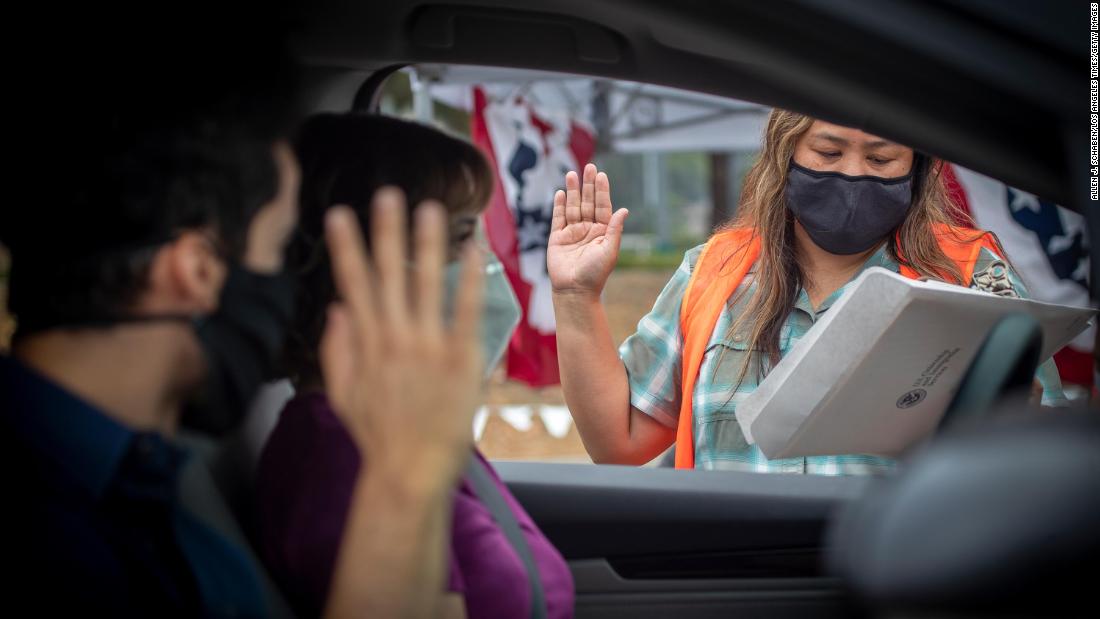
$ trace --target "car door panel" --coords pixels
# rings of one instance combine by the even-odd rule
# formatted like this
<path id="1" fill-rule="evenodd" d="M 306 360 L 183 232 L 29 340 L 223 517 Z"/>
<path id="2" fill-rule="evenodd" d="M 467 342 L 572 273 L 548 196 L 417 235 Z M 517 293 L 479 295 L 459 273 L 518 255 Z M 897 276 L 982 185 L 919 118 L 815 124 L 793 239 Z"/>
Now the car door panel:
<path id="1" fill-rule="evenodd" d="M 685 619 L 725 616 L 752 617 L 851 616 L 854 611 L 839 584 L 823 572 L 825 522 L 845 502 L 859 495 L 870 481 L 865 478 L 837 478 L 730 472 L 689 471 L 623 466 L 495 462 L 495 466 L 511 490 L 568 561 L 576 583 L 577 617 L 599 618 L 632 617 L 674 617 Z"/>

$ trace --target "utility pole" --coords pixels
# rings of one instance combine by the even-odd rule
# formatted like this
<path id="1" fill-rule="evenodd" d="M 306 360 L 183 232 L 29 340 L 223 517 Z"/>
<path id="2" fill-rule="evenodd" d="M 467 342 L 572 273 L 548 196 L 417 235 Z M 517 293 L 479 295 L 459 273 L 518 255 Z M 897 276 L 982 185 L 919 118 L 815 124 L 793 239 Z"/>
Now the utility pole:
<path id="1" fill-rule="evenodd" d="M 709 156 L 710 172 L 710 194 L 712 206 L 710 216 L 710 227 L 711 231 L 728 221 L 732 214 L 731 203 L 731 155 L 727 152 L 710 152 Z"/>

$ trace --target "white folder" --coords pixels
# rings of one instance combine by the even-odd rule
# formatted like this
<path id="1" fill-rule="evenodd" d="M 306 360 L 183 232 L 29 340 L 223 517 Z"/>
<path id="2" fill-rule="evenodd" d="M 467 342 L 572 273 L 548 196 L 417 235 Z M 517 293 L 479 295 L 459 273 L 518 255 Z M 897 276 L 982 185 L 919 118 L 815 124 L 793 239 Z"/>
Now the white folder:
<path id="1" fill-rule="evenodd" d="M 795 346 L 736 409 L 736 417 L 749 443 L 756 443 L 768 459 L 802 456 L 841 454 L 867 454 L 895 457 L 931 434 L 945 412 L 968 367 L 992 327 L 1005 315 L 1021 312 L 1032 315 L 1041 325 L 1044 339 L 1040 360 L 1045 360 L 1085 329 L 1096 310 L 1004 297 L 939 282 L 920 282 L 878 267 L 867 269 L 812 329 Z"/>

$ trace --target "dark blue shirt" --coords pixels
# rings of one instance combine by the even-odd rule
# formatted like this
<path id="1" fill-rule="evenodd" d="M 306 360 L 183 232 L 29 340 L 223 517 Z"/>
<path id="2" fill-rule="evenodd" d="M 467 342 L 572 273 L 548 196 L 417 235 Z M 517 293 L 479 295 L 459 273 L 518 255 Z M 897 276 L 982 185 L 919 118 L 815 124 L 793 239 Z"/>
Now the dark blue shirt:
<path id="1" fill-rule="evenodd" d="M 246 553 L 186 509 L 179 499 L 179 477 L 191 459 L 189 453 L 155 433 L 135 432 L 10 357 L 0 356 L 0 491 L 5 492 L 3 534 L 11 540 L 9 566 L 15 568 L 15 576 L 6 583 L 32 604 L 38 616 L 61 608 L 129 616 L 263 616 L 264 606 L 259 580 Z"/>

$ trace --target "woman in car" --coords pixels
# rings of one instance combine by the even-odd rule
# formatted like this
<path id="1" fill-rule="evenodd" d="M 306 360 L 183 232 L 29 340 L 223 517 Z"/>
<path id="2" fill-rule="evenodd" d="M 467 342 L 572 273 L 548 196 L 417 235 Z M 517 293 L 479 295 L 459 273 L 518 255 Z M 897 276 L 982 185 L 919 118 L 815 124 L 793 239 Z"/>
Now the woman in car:
<path id="1" fill-rule="evenodd" d="M 302 128 L 296 147 L 302 170 L 300 228 L 287 261 L 298 277 L 297 307 L 286 364 L 297 394 L 285 407 L 260 459 L 257 484 L 258 528 L 262 555 L 303 616 L 319 615 L 328 588 L 358 469 L 371 466 L 370 453 L 359 453 L 331 407 L 323 386 L 317 354 L 328 306 L 334 299 L 334 286 L 323 241 L 323 215 L 331 204 L 347 204 L 357 212 L 364 230 L 369 230 L 371 196 L 380 188 L 393 185 L 405 192 L 409 206 L 430 199 L 444 204 L 448 215 L 450 265 L 440 290 L 448 314 L 459 272 L 457 260 L 463 247 L 473 241 L 480 212 L 487 206 L 495 181 L 486 159 L 470 144 L 423 125 L 380 116 L 350 114 L 313 116 Z M 544 605 L 546 618 L 559 619 L 573 616 L 573 579 L 562 557 L 508 491 L 482 455 L 474 450 L 466 475 L 454 493 L 447 592 L 438 592 L 445 617 L 508 618 L 532 616 L 533 605 Z M 490 370 L 501 356 L 519 318 L 519 308 L 498 263 L 487 253 L 486 285 L 481 334 L 485 360 Z M 527 568 L 534 565 L 540 587 L 530 585 Z M 513 526 L 501 522 L 502 509 Z"/>
<path id="2" fill-rule="evenodd" d="M 892 468 L 892 460 L 860 454 L 769 460 L 746 439 L 735 418 L 736 407 L 760 380 L 823 315 L 860 273 L 870 267 L 884 267 L 911 278 L 927 277 L 969 287 L 979 282 L 1002 295 L 1027 295 L 993 234 L 955 225 L 966 220 L 946 193 L 939 160 L 864 132 L 782 110 L 772 111 L 759 158 L 747 175 L 737 215 L 704 245 L 691 249 L 634 334 L 616 350 L 599 297 L 616 260 L 627 210 L 612 211 L 608 177 L 593 166 L 566 175 L 566 191 L 557 192 L 547 258 L 557 322 L 557 339 L 563 391 L 587 451 L 597 463 L 642 464 L 674 445 L 676 467 L 842 475 L 872 473 Z M 1062 403 L 1061 385 L 1051 360 L 1037 372 L 1046 405 Z"/>

